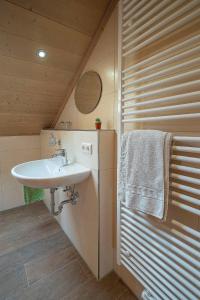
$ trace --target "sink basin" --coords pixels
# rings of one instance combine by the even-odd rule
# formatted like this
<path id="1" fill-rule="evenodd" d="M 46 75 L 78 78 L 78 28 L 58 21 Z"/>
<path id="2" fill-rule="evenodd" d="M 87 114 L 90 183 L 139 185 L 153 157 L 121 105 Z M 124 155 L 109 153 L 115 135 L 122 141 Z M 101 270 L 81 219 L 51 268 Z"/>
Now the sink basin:
<path id="1" fill-rule="evenodd" d="M 77 163 L 75 163 L 62 167 L 62 161 L 58 158 L 52 158 L 50 159 L 45 159 L 32 161 L 20 164 L 15 166 L 11 171 L 12 175 L 23 185 L 35 188 L 53 188 L 76 184 L 81 182 L 87 178 L 90 174 L 90 170 L 82 165 Z"/>

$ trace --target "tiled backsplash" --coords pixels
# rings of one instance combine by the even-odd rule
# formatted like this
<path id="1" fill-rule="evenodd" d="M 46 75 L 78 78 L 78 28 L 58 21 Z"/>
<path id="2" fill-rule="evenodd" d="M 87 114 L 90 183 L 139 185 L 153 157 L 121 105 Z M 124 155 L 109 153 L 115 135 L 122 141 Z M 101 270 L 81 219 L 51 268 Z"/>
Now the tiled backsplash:
<path id="1" fill-rule="evenodd" d="M 24 205 L 23 192 L 22 185 L 16 181 L 16 179 L 12 177 L 11 172 L 11 168 L 17 164 L 32 160 L 40 159 L 40 136 L 13 136 L 9 137 L 0 137 L 0 211 L 6 210 L 15 207 L 19 206 Z"/>

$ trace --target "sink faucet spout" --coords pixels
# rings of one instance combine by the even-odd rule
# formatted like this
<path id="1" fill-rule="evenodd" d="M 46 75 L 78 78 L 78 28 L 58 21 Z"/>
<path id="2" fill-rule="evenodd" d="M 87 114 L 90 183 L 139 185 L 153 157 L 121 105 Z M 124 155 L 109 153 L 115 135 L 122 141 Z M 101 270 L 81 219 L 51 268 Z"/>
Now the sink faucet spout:
<path id="1" fill-rule="evenodd" d="M 63 157 L 63 165 L 61 166 L 66 166 L 70 164 L 68 159 L 67 158 L 67 153 L 65 149 L 57 149 L 55 154 L 52 155 L 52 157 Z"/>

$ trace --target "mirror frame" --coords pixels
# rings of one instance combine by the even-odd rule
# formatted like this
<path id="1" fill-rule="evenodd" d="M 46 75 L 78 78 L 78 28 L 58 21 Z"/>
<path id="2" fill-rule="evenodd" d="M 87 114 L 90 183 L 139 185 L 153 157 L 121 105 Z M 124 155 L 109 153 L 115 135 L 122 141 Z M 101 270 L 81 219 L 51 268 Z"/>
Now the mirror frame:
<path id="1" fill-rule="evenodd" d="M 102 96 L 102 91 L 103 89 L 102 84 L 102 80 L 100 76 L 96 71 L 90 70 L 83 73 L 78 82 L 75 88 L 74 99 L 75 99 L 75 103 L 76 107 L 80 113 L 85 114 L 86 114 L 86 115 L 91 113 L 95 110 L 99 103 Z M 100 89 L 99 93 L 98 98 L 94 106 L 87 112 L 85 112 L 81 111 L 79 107 L 78 108 L 77 98 L 77 94 L 78 90 L 81 80 L 87 73 L 94 73 L 97 77 L 99 81 L 100 85 Z"/>

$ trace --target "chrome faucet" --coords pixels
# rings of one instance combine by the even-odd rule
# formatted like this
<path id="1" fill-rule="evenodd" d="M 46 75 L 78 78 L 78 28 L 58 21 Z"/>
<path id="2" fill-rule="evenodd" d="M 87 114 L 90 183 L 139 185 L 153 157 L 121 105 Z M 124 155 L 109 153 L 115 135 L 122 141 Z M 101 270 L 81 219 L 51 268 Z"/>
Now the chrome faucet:
<path id="1" fill-rule="evenodd" d="M 67 158 L 67 153 L 65 149 L 57 149 L 55 154 L 52 155 L 52 157 L 62 157 L 63 159 L 63 163 L 62 167 L 66 166 L 70 164 L 69 160 Z"/>

